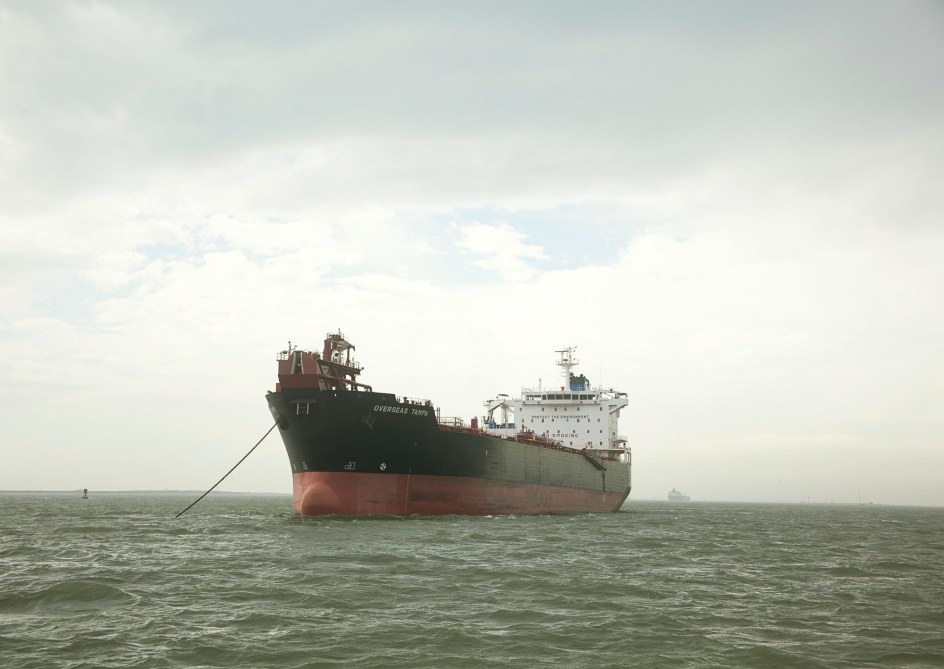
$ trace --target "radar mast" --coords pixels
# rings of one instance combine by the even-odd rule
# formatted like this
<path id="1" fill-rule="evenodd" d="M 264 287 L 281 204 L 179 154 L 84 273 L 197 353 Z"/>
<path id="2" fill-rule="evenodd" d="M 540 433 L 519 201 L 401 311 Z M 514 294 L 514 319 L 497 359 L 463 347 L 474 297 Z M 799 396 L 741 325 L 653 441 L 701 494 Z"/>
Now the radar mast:
<path id="1" fill-rule="evenodd" d="M 573 358 L 573 353 L 577 347 L 569 347 L 562 350 L 555 351 L 560 355 L 560 359 L 555 363 L 562 368 L 562 383 L 561 390 L 570 390 L 571 384 L 571 368 L 579 364 L 579 361 Z"/>

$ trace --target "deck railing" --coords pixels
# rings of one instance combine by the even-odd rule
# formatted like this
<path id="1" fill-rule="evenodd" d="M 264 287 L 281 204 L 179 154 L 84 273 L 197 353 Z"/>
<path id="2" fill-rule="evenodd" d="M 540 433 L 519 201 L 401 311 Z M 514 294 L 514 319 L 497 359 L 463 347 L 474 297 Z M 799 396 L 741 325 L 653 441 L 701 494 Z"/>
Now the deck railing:
<path id="1" fill-rule="evenodd" d="M 465 426 L 464 420 L 460 417 L 439 417 L 438 420 L 439 424 L 450 427 L 460 428 L 464 428 Z"/>

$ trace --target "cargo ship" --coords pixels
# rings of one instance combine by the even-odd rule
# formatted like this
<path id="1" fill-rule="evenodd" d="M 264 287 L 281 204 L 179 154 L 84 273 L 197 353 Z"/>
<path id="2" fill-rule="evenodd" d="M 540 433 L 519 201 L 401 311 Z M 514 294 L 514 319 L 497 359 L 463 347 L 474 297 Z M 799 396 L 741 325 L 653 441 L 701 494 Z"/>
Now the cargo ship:
<path id="1" fill-rule="evenodd" d="M 668 493 L 667 500 L 671 502 L 687 502 L 691 501 L 690 496 L 684 494 L 680 491 L 674 488 Z"/>
<path id="2" fill-rule="evenodd" d="M 462 418 L 442 416 L 432 401 L 376 391 L 358 379 L 364 368 L 353 358 L 354 347 L 341 332 L 327 334 L 321 352 L 289 347 L 277 354 L 278 384 L 265 396 L 286 448 L 292 472 L 294 512 L 301 515 L 440 515 L 545 514 L 619 511 L 631 491 L 631 449 L 618 431 L 618 416 L 628 402 L 626 393 L 592 386 L 586 377 L 572 372 L 577 363 L 573 347 L 558 351 L 562 378 L 561 385 L 548 389 L 524 389 L 516 399 L 502 394 L 484 402 L 484 413 L 465 422 Z"/>

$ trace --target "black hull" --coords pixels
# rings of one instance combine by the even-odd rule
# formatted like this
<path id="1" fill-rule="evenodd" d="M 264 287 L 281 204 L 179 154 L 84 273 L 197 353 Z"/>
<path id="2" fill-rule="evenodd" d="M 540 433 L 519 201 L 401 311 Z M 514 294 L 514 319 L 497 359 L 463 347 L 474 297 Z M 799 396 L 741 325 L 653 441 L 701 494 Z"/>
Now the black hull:
<path id="1" fill-rule="evenodd" d="M 286 389 L 266 395 L 270 409 L 278 422 L 295 480 L 295 506 L 298 513 L 363 513 L 362 507 L 373 513 L 448 513 L 532 513 L 617 510 L 630 494 L 630 464 L 590 457 L 569 449 L 499 438 L 477 431 L 439 426 L 433 406 L 398 401 L 394 395 L 374 392 L 297 389 Z M 310 486 L 330 485 L 331 491 L 317 499 L 337 499 L 336 507 L 305 502 L 312 494 Z M 440 499 L 438 506 L 419 504 L 419 481 Z M 358 493 L 352 497 L 345 487 L 357 487 Z M 373 505 L 364 503 L 375 499 L 387 500 Z M 392 481 L 402 479 L 407 483 L 398 487 Z M 413 491 L 408 490 L 412 476 Z"/>

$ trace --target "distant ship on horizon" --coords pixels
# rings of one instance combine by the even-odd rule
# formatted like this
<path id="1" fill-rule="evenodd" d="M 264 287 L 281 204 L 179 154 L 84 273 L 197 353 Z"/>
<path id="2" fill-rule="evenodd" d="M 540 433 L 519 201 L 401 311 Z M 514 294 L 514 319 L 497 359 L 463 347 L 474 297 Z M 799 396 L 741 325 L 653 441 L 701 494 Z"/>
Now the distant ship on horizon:
<path id="1" fill-rule="evenodd" d="M 667 498 L 669 502 L 687 502 L 691 501 L 690 496 L 684 494 L 680 491 L 673 488 L 668 494 Z"/>

